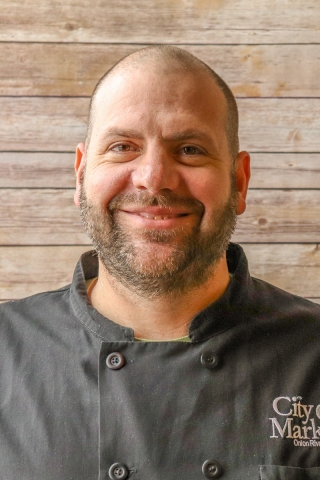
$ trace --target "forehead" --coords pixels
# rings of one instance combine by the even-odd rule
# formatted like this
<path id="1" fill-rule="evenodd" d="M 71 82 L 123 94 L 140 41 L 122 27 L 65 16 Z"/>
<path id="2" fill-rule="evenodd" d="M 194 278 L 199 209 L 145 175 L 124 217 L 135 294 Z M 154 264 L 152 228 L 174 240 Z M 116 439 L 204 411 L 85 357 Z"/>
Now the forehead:
<path id="1" fill-rule="evenodd" d="M 140 67 L 134 66 L 111 73 L 105 80 L 98 91 L 93 103 L 93 117 L 92 134 L 99 135 L 103 130 L 120 126 L 128 128 L 134 123 L 143 127 L 167 129 L 178 128 L 192 128 L 196 126 L 208 131 L 216 130 L 219 135 L 225 131 L 227 115 L 227 103 L 223 93 L 209 73 L 203 71 L 191 72 L 181 68 L 175 68 L 165 65 L 144 65 Z"/>

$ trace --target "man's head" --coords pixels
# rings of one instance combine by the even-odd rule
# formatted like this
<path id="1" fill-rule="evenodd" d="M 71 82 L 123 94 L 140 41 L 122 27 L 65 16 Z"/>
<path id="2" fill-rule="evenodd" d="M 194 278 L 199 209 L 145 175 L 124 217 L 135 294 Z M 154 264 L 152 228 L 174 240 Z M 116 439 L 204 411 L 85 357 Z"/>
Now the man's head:
<path id="1" fill-rule="evenodd" d="M 244 211 L 249 172 L 249 158 L 245 151 L 238 154 L 237 111 L 234 99 L 227 86 L 205 64 L 188 53 L 174 47 L 149 47 L 133 54 L 120 62 L 100 81 L 93 95 L 86 143 L 78 146 L 76 159 L 77 187 L 75 201 L 80 207 L 86 229 L 92 239 L 101 263 L 108 273 L 131 289 L 146 295 L 162 295 L 190 289 L 200 285 L 211 275 L 217 262 L 222 258 L 235 225 L 236 215 Z"/>
<path id="2" fill-rule="evenodd" d="M 109 76 L 122 70 L 128 69 L 133 71 L 136 68 L 147 68 L 151 64 L 169 68 L 171 71 L 176 68 L 177 72 L 191 72 L 197 75 L 200 72 L 207 72 L 224 94 L 227 108 L 225 126 L 231 157 L 236 158 L 239 148 L 238 129 L 239 125 L 238 110 L 235 99 L 230 89 L 223 79 L 213 70 L 206 64 L 190 53 L 179 48 L 167 45 L 145 47 L 122 59 L 118 62 L 102 76 L 96 85 L 91 98 L 87 125 L 86 146 L 88 146 L 90 141 L 94 119 L 95 110 L 97 106 L 96 97 Z"/>

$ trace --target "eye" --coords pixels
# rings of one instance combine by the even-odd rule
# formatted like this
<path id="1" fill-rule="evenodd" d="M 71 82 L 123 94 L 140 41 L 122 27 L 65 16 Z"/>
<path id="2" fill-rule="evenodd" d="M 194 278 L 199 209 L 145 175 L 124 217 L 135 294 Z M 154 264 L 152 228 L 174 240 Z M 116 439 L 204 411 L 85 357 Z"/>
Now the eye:
<path id="1" fill-rule="evenodd" d="M 189 156 L 195 155 L 199 155 L 203 153 L 198 147 L 192 146 L 184 146 L 182 149 L 182 153 L 185 155 L 191 155 Z"/>
<path id="2" fill-rule="evenodd" d="M 134 151 L 134 148 L 129 144 L 121 143 L 123 144 L 118 144 L 112 147 L 111 150 L 117 152 L 123 153 L 127 152 Z"/>

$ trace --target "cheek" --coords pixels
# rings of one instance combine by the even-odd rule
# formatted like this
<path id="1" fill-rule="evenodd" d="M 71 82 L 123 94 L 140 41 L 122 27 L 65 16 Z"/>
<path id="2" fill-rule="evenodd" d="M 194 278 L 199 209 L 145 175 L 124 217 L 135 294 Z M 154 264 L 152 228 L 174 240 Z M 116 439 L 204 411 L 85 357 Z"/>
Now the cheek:
<path id="1" fill-rule="evenodd" d="M 131 174 L 130 170 L 127 168 L 119 168 L 119 166 L 111 166 L 108 168 L 100 168 L 91 172 L 87 176 L 86 174 L 85 185 L 87 196 L 93 203 L 107 206 L 114 197 L 128 189 L 129 182 Z"/>
<path id="2" fill-rule="evenodd" d="M 227 201 L 229 195 L 231 183 L 230 178 L 220 175 L 213 176 L 208 174 L 196 175 L 188 184 L 188 188 L 191 195 L 203 204 L 205 210 L 203 218 L 205 220 L 211 217 L 213 212 Z"/>

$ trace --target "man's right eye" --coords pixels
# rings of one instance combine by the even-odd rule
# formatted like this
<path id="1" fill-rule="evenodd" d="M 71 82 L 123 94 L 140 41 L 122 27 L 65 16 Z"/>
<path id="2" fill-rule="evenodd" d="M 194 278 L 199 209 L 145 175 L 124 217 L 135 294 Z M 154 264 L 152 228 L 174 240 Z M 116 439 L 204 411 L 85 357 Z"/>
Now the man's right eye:
<path id="1" fill-rule="evenodd" d="M 132 149 L 134 148 L 130 145 L 126 144 L 119 144 L 114 146 L 110 149 L 113 151 L 120 152 L 126 152 L 134 150 Z"/>

